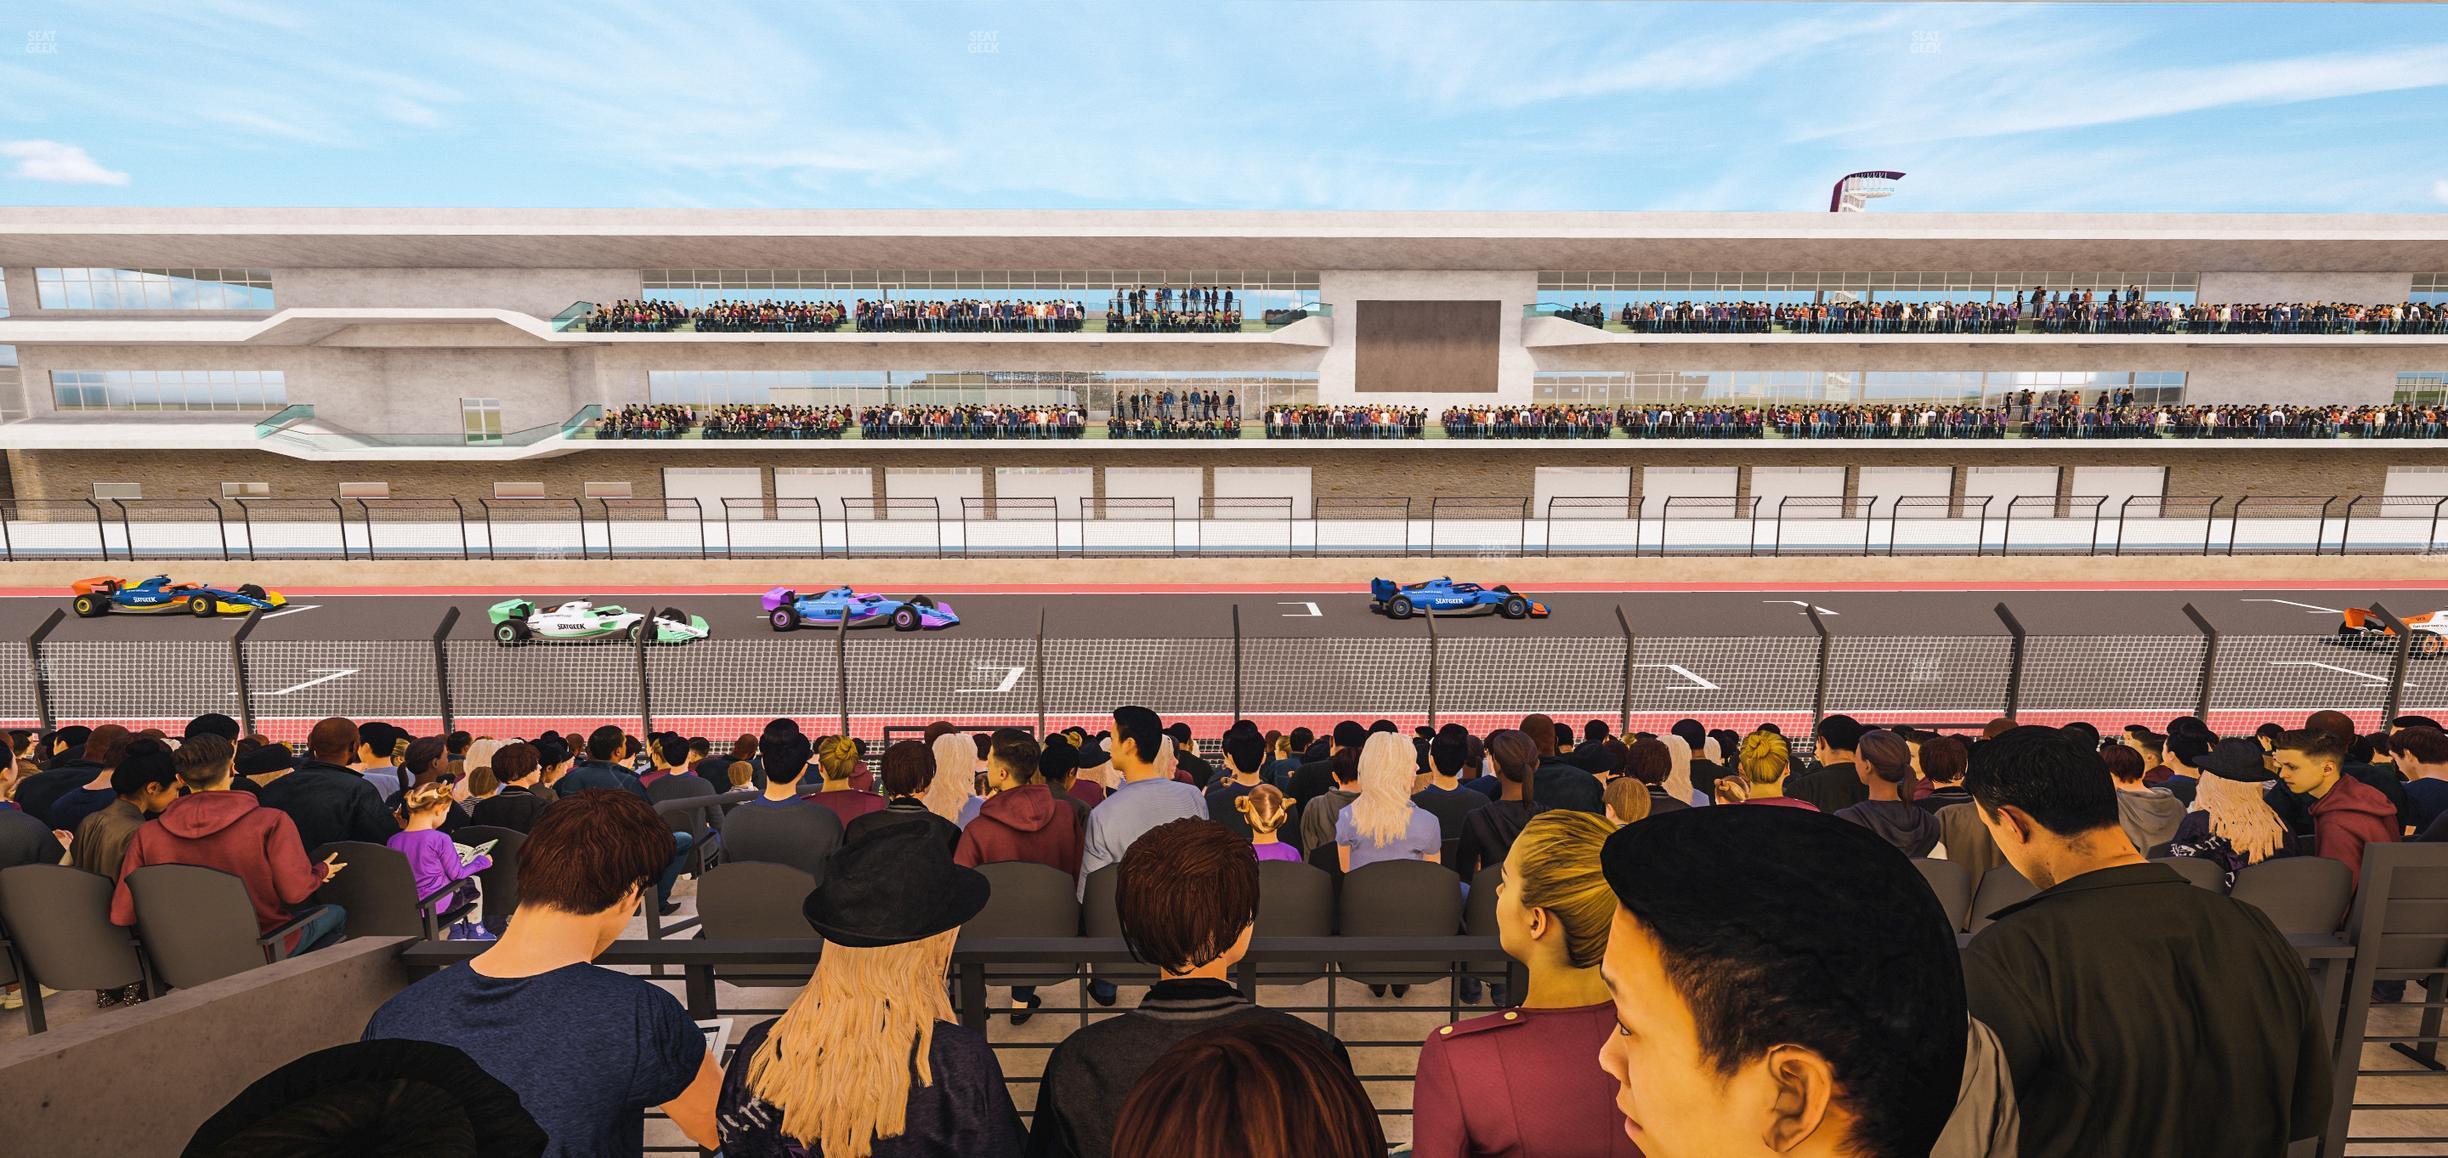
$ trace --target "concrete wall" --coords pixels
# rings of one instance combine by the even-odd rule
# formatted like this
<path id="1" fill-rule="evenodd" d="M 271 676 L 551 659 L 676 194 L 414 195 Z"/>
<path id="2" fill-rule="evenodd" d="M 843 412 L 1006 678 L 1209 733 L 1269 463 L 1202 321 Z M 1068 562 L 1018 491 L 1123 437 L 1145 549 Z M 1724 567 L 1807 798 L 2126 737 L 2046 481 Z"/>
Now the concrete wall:
<path id="1" fill-rule="evenodd" d="M 594 381 L 574 380 L 569 352 L 550 348 L 354 348 L 327 346 L 30 346 L 20 347 L 31 416 L 54 414 L 49 375 L 51 369 L 89 370 L 236 369 L 283 371 L 290 402 L 313 404 L 319 420 L 341 428 L 372 433 L 449 433 L 461 430 L 460 398 L 489 397 L 501 400 L 505 430 L 562 421 L 600 394 Z"/>
<path id="2" fill-rule="evenodd" d="M 1320 402 L 1365 401 L 1374 405 L 1447 406 L 1457 400 L 1455 395 L 1426 393 L 1415 395 L 1372 391 L 1363 398 L 1356 392 L 1356 312 L 1362 300 L 1496 300 L 1499 304 L 1497 396 L 1506 399 L 1529 399 L 1534 361 L 1529 350 L 1521 345 L 1522 310 L 1536 301 L 1536 271 L 1484 272 L 1441 270 L 1386 271 L 1341 271 L 1320 273 L 1320 299 L 1336 312 L 1332 342 L 1318 367 Z"/>
<path id="3" fill-rule="evenodd" d="M 2333 302 L 2360 303 L 2396 303 L 2405 301 L 2411 290 L 2411 273 L 2296 273 L 2274 272 L 2205 272 L 2200 275 L 2199 300 L 2206 303 Z"/>

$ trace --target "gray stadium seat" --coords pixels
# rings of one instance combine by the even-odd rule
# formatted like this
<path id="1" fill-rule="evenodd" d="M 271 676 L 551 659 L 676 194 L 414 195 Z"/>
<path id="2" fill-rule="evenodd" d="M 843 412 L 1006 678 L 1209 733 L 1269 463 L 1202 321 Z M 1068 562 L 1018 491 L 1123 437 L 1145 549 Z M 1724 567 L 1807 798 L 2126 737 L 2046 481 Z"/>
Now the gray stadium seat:
<path id="1" fill-rule="evenodd" d="M 1086 879 L 1081 911 L 1084 931 L 1090 938 L 1120 938 L 1122 934 L 1116 902 L 1119 865 L 1109 865 L 1092 872 Z M 1153 968 L 1131 964 L 1098 964 L 1093 971 L 1097 979 L 1114 984 L 1149 985 L 1157 979 Z"/>
<path id="2" fill-rule="evenodd" d="M 1441 865 L 1417 860 L 1380 861 L 1344 875 L 1339 906 L 1339 932 L 1347 936 L 1448 937 L 1461 927 L 1464 905 L 1455 873 Z M 1407 985 L 1446 978 L 1451 961 L 1403 961 L 1377 964 L 1364 969 L 1347 971 L 1346 976 L 1367 985 Z"/>
<path id="3" fill-rule="evenodd" d="M 2196 857 L 2153 857 L 2153 863 L 2162 864 L 2177 872 L 2195 886 L 2223 893 L 2227 891 L 2224 869 L 2216 862 L 2206 858 Z M 2342 917 L 2343 903 L 2341 899 L 2339 912 Z"/>
<path id="4" fill-rule="evenodd" d="M 1949 860 L 1935 860 L 1927 858 L 1914 858 L 1912 863 L 1932 890 L 1949 919 L 1951 927 L 1959 932 L 1964 930 L 1973 906 L 1975 886 L 1971 872 L 1965 865 Z"/>
<path id="5" fill-rule="evenodd" d="M 114 885 L 110 879 L 65 866 L 36 864 L 0 869 L 0 921 L 5 921 L 23 969 L 31 1031 L 41 1032 L 40 985 L 59 990 L 107 990 L 149 981 L 130 932 L 109 922 L 109 911 Z"/>
<path id="6" fill-rule="evenodd" d="M 701 935 L 708 940 L 819 940 L 819 934 L 808 925 L 802 913 L 803 903 L 816 884 L 809 875 L 787 865 L 735 860 L 710 869 L 698 882 L 697 901 Z"/>
<path id="7" fill-rule="evenodd" d="M 1258 864 L 1260 894 L 1253 937 L 1323 937 L 1333 935 L 1336 911 L 1334 876 L 1303 862 L 1263 861 Z M 1257 967 L 1257 974 L 1261 985 L 1300 984 L 1324 976 L 1324 967 L 1281 963 Z"/>
<path id="8" fill-rule="evenodd" d="M 2239 869 L 2230 896 L 2260 909 L 2282 933 L 2290 935 L 2328 933 L 2338 930 L 2353 899 L 2352 873 L 2343 862 L 2328 858 L 2298 856 L 2268 860 Z"/>
<path id="9" fill-rule="evenodd" d="M 1984 875 L 1974 895 L 1965 931 L 1977 934 L 1992 923 L 1992 914 L 2035 895 L 2038 890 L 2010 864 L 2002 863 Z"/>
<path id="10" fill-rule="evenodd" d="M 353 841 L 337 841 L 312 850 L 309 858 L 319 863 L 336 852 L 347 868 L 324 882 L 313 895 L 314 902 L 340 905 L 345 911 L 347 937 L 400 937 L 438 939 L 440 929 L 464 916 L 471 906 L 459 905 L 437 915 L 429 905 L 449 892 L 450 888 L 429 896 L 419 896 L 410 864 L 402 854 L 384 845 Z"/>
<path id="11" fill-rule="evenodd" d="M 190 988 L 268 964 L 274 957 L 274 948 L 295 922 L 259 936 L 255 911 L 242 880 L 218 869 L 189 865 L 164 864 L 142 867 L 127 876 L 143 948 L 162 984 L 174 988 Z"/>
<path id="12" fill-rule="evenodd" d="M 1074 878 L 1059 869 L 1033 862 L 1000 862 L 978 866 L 978 871 L 987 878 L 992 890 L 985 908 L 961 927 L 962 937 L 1043 939 L 1079 937 L 1081 917 Z M 1081 972 L 1078 965 L 1034 964 L 988 967 L 985 974 L 988 984 L 1007 986 L 1053 985 L 1073 978 Z"/>
<path id="13" fill-rule="evenodd" d="M 471 825 L 459 829 L 452 836 L 457 843 L 475 846 L 491 841 L 496 843 L 490 854 L 493 865 L 476 876 L 482 892 L 485 926 L 498 934 L 515 911 L 520 901 L 518 858 L 527 836 L 516 830 L 494 826 Z"/>

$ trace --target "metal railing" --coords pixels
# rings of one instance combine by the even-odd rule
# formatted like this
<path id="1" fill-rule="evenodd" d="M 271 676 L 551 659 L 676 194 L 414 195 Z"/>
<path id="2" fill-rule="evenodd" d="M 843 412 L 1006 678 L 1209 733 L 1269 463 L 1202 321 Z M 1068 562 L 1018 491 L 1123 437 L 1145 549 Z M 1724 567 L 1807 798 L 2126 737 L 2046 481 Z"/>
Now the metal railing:
<path id="1" fill-rule="evenodd" d="M 621 498 L 0 499 L 0 560 L 119 560 L 1006 557 L 1190 556 L 1698 556 L 2367 555 L 2448 553 L 2447 496 L 1674 496 L 1640 497 L 1236 498 Z"/>

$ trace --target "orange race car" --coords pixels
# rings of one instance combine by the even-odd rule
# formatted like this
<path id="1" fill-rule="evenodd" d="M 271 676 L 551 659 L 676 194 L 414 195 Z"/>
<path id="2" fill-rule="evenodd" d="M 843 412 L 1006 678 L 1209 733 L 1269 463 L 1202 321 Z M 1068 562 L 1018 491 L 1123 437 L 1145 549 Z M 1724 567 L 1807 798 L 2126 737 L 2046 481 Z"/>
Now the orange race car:
<path id="1" fill-rule="evenodd" d="M 116 577 L 96 577 L 73 582 L 73 608 L 78 616 L 91 618 L 115 612 L 151 613 L 185 611 L 198 617 L 266 610 L 286 605 L 283 594 L 249 583 L 231 589 L 193 582 L 173 582 L 165 575 L 157 575 L 132 583 Z"/>
<path id="2" fill-rule="evenodd" d="M 2425 657 L 2448 656 L 2448 610 L 2402 617 L 2402 621 L 2413 634 L 2413 654 Z M 2351 642 L 2394 645 L 2395 632 L 2368 609 L 2350 608 L 2343 611 L 2338 636 Z"/>

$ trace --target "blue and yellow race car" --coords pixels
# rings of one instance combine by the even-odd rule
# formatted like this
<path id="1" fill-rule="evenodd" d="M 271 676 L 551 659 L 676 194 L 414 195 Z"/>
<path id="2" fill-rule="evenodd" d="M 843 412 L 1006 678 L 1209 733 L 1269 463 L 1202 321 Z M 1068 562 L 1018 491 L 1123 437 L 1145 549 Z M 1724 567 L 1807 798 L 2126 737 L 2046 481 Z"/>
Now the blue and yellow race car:
<path id="1" fill-rule="evenodd" d="M 1441 577 L 1407 585 L 1381 578 L 1371 580 L 1371 611 L 1381 611 L 1392 619 L 1403 620 L 1420 613 L 1448 615 L 1496 614 L 1508 619 L 1545 618 L 1550 613 L 1546 604 L 1526 598 L 1503 585 L 1488 587 Z"/>
<path id="2" fill-rule="evenodd" d="M 241 614 L 285 606 L 285 596 L 251 583 L 228 589 L 200 583 L 174 582 L 165 575 L 157 575 L 132 583 L 117 577 L 95 577 L 72 583 L 74 613 L 81 617 L 97 617 L 116 611 L 146 613 L 185 611 L 200 618 L 224 614 Z"/>

